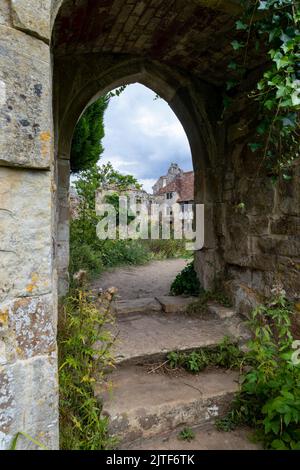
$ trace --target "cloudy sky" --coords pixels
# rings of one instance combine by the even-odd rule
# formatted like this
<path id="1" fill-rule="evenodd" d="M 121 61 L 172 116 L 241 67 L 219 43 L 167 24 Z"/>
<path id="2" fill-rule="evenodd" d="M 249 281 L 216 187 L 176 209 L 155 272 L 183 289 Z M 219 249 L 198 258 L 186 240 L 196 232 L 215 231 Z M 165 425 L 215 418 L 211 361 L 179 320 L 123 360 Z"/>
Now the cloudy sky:
<path id="1" fill-rule="evenodd" d="M 152 186 L 160 176 L 166 173 L 171 162 L 178 163 L 183 170 L 188 171 L 192 169 L 192 162 L 189 144 L 182 126 L 168 104 L 163 99 L 155 100 L 155 95 L 152 91 L 140 84 L 129 85 L 120 96 L 112 98 L 105 115 L 105 137 L 103 141 L 104 153 L 99 163 L 111 162 L 115 168 L 124 174 L 131 174 L 135 176 L 148 192 L 152 192 Z"/>

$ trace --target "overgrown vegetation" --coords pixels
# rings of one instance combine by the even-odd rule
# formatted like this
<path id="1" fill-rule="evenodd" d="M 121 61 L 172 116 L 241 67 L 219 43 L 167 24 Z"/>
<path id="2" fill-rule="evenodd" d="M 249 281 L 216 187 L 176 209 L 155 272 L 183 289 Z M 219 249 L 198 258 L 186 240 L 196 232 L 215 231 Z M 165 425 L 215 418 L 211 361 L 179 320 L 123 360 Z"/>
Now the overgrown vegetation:
<path id="1" fill-rule="evenodd" d="M 300 33 L 299 29 L 300 13 L 300 4 L 298 0 L 242 0 L 244 15 L 236 23 L 238 37 L 232 43 L 232 47 L 237 56 L 230 62 L 229 67 L 235 78 L 227 83 L 229 97 L 233 94 L 236 87 L 241 81 L 247 77 L 248 71 L 247 65 L 252 55 L 249 50 L 266 53 L 269 58 L 269 62 L 266 66 L 263 76 L 259 81 L 256 89 L 250 94 L 251 98 L 257 101 L 260 108 L 259 121 L 256 130 L 256 140 L 248 144 L 252 151 L 262 151 L 262 161 L 275 178 L 282 173 L 285 180 L 290 178 L 289 169 L 293 160 L 299 157 L 300 103 Z M 231 102 L 226 99 L 227 104 Z"/>
<path id="2" fill-rule="evenodd" d="M 198 351 L 193 351 L 189 353 L 175 352 L 169 353 L 167 357 L 169 366 L 173 369 L 182 368 L 192 373 L 198 373 L 210 366 L 213 367 L 220 367 L 230 369 L 240 369 L 245 360 L 244 355 L 240 350 L 238 346 L 227 337 L 224 337 L 224 339 L 217 347 L 209 349 L 202 349 Z"/>
<path id="3" fill-rule="evenodd" d="M 172 295 L 185 295 L 198 296 L 200 292 L 200 284 L 196 273 L 194 267 L 194 262 L 191 262 L 178 274 L 173 282 L 172 282 L 170 290 Z"/>
<path id="4" fill-rule="evenodd" d="M 108 435 L 108 418 L 101 415 L 101 405 L 94 396 L 93 385 L 97 376 L 97 382 L 103 382 L 105 370 L 112 367 L 114 363 L 110 348 L 112 343 L 112 337 L 106 327 L 112 323 L 113 319 L 110 313 L 110 304 L 114 294 L 113 290 L 106 292 L 99 298 L 97 307 L 90 299 L 90 294 L 83 290 L 77 290 L 65 300 L 60 313 L 58 342 L 59 348 L 60 417 L 60 437 L 61 449 L 70 450 L 99 450 L 112 448 L 115 443 Z"/>
<path id="5" fill-rule="evenodd" d="M 291 322 L 293 311 L 291 306 L 285 297 L 285 293 L 276 291 L 273 299 L 265 305 L 261 305 L 254 310 L 248 323 L 254 337 L 249 344 L 249 352 L 245 355 L 250 368 L 242 376 L 241 391 L 237 397 L 229 414 L 223 419 L 218 422 L 218 428 L 225 430 L 230 430 L 241 424 L 246 424 L 256 428 L 256 438 L 261 440 L 267 449 L 300 449 L 300 364 L 292 359 L 294 353 L 293 346 L 293 338 L 291 334 Z"/>
<path id="6" fill-rule="evenodd" d="M 184 240 L 137 240 L 126 240 L 114 239 L 100 240 L 97 236 L 96 230 L 100 217 L 96 215 L 95 204 L 95 192 L 104 185 L 115 185 L 119 191 L 125 191 L 132 187 L 140 190 L 140 186 L 134 177 L 130 175 L 123 175 L 113 169 L 111 163 L 101 166 L 95 165 L 87 170 L 80 172 L 79 176 L 74 184 L 80 200 L 77 217 L 71 221 L 70 230 L 70 266 L 71 280 L 73 274 L 82 269 L 86 270 L 91 279 L 102 272 L 105 268 L 122 265 L 134 265 L 143 264 L 152 259 L 161 259 L 173 257 L 190 256 L 190 252 L 186 253 Z M 114 205 L 118 215 L 118 194 L 111 194 L 108 202 Z"/>

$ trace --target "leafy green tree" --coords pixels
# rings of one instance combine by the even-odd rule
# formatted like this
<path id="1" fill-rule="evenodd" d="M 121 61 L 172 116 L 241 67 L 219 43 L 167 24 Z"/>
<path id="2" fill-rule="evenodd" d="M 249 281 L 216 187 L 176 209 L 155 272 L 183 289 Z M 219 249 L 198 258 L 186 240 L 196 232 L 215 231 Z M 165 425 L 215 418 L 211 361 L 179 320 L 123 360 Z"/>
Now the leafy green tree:
<path id="1" fill-rule="evenodd" d="M 104 126 L 104 115 L 109 103 L 110 99 L 114 97 L 119 97 L 126 88 L 126 84 L 110 92 L 106 96 L 101 97 L 86 109 L 77 124 L 74 132 L 71 150 L 71 171 L 74 173 L 91 168 L 95 164 L 97 163 L 104 150 L 101 142 L 105 135 Z"/>
<path id="2" fill-rule="evenodd" d="M 104 185 L 115 185 L 120 191 L 124 191 L 133 186 L 138 189 L 142 188 L 135 177 L 131 175 L 123 175 L 114 169 L 110 162 L 104 165 L 100 166 L 95 164 L 88 169 L 81 172 L 79 178 L 74 184 L 78 194 L 85 206 L 86 207 L 93 210 L 95 209 L 95 191 Z"/>
<path id="3" fill-rule="evenodd" d="M 74 173 L 87 169 L 96 164 L 104 149 L 101 142 L 104 136 L 104 114 L 107 108 L 109 101 L 109 96 L 102 97 L 89 106 L 78 122 L 74 133 L 71 150 L 71 171 Z"/>

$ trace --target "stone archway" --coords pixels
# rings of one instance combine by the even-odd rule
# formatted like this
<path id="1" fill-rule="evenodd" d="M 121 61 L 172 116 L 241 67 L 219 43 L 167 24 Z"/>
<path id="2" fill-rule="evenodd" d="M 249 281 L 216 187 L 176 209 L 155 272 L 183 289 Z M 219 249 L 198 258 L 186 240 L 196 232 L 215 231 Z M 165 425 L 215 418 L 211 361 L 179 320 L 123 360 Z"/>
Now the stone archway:
<path id="1" fill-rule="evenodd" d="M 294 179 L 273 185 L 265 172 L 257 173 L 261 156 L 252 154 L 248 146 L 254 132 L 257 109 L 246 97 L 263 70 L 267 58 L 258 56 L 254 48 L 248 50 L 251 59 L 246 80 L 232 91 L 233 104 L 230 112 L 222 114 L 222 93 L 225 83 L 232 75 L 227 66 L 232 54 L 231 42 L 235 37 L 234 24 L 240 9 L 237 0 L 155 0 L 151 2 L 114 0 L 89 1 L 57 0 L 40 2 L 23 0 L 2 0 L 0 6 L 0 38 L 1 44 L 0 67 L 0 304 L 0 448 L 8 448 L 13 435 L 22 430 L 43 440 L 49 448 L 58 448 L 58 405 L 56 347 L 57 301 L 57 235 L 61 243 L 59 257 L 67 245 L 67 232 L 63 236 L 64 218 L 57 234 L 57 197 L 63 205 L 67 195 L 68 154 L 72 129 L 84 108 L 96 94 L 122 82 L 140 80 L 166 97 L 184 126 L 192 148 L 195 169 L 199 174 L 196 199 L 206 204 L 206 247 L 197 257 L 197 269 L 204 285 L 208 287 L 217 273 L 225 275 L 237 309 L 244 314 L 264 295 L 268 295 L 275 281 L 283 281 L 289 298 L 296 299 L 300 290 L 299 261 L 300 204 L 299 161 L 294 163 Z M 242 200 L 247 210 L 241 213 L 237 208 Z M 67 259 L 60 269 L 63 275 Z M 55 63 L 53 94 L 53 59 Z M 22 441 L 25 448 L 31 445 Z"/>
<path id="2" fill-rule="evenodd" d="M 218 187 L 207 180 L 214 178 L 205 170 L 216 165 L 215 161 L 217 152 L 212 128 L 206 113 L 204 97 L 206 93 L 214 93 L 207 85 L 203 84 L 201 89 L 197 88 L 193 82 L 178 72 L 174 73 L 171 68 L 157 63 L 140 59 L 124 59 L 116 60 L 111 56 L 101 60 L 101 67 L 98 66 L 99 57 L 83 58 L 83 63 L 71 60 L 56 61 L 55 75 L 57 90 L 71 89 L 70 93 L 56 94 L 57 111 L 56 115 L 58 132 L 57 155 L 58 197 L 58 226 L 57 249 L 59 293 L 65 294 L 68 283 L 68 193 L 69 158 L 72 136 L 77 120 L 85 108 L 89 104 L 99 96 L 105 94 L 118 86 L 137 82 L 149 87 L 167 101 L 182 124 L 190 143 L 196 182 L 196 202 L 206 204 L 206 220 L 209 236 L 206 240 L 206 249 L 215 250 L 214 256 L 217 261 L 216 244 L 213 223 L 213 201 L 219 199 L 218 195 L 213 193 L 212 188 Z M 208 272 L 202 271 L 201 282 L 206 288 L 210 287 L 217 273 L 216 269 L 212 269 Z M 218 258 L 218 269 L 221 270 L 221 262 Z"/>

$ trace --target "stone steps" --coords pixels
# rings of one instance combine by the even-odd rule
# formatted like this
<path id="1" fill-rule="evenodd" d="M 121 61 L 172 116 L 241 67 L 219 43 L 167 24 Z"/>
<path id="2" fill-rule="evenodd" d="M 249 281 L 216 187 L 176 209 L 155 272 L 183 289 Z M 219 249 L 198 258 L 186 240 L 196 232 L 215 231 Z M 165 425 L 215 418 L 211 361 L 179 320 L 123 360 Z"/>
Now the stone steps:
<path id="1" fill-rule="evenodd" d="M 239 318 L 235 317 L 225 321 L 214 319 L 205 320 L 192 316 L 174 313 L 170 315 L 162 313 L 156 314 L 151 313 L 147 314 L 137 314 L 122 318 L 118 318 L 116 324 L 110 329 L 116 339 L 113 348 L 113 353 L 117 363 L 140 364 L 163 360 L 169 352 L 175 351 L 186 352 L 194 349 L 211 348 L 219 344 L 226 336 L 230 337 L 233 341 L 243 344 L 248 337 Z"/>
<path id="2" fill-rule="evenodd" d="M 144 444 L 150 439 L 157 438 L 162 434 L 171 434 L 183 427 L 202 426 L 213 421 L 216 417 L 224 414 L 238 389 L 238 373 L 234 371 L 225 371 L 220 369 L 206 370 L 196 375 L 190 374 L 182 370 L 165 372 L 160 366 L 166 359 L 168 353 L 174 351 L 186 352 L 217 346 L 226 336 L 243 346 L 249 337 L 241 319 L 232 309 L 226 309 L 214 303 L 209 304 L 209 314 L 203 318 L 179 312 L 169 306 L 173 298 L 166 297 L 157 302 L 162 308 L 158 311 L 151 309 L 158 305 L 151 299 L 137 299 L 134 305 L 130 302 L 130 311 L 116 314 L 116 322 L 111 329 L 115 337 L 113 352 L 116 359 L 117 367 L 106 379 L 113 384 L 112 393 L 103 395 L 103 384 L 95 383 L 95 394 L 103 404 L 103 413 L 110 417 L 110 433 L 120 439 L 120 445 L 128 446 L 140 438 Z M 186 299 L 177 303 L 182 306 Z M 145 307 L 143 311 L 139 310 L 141 305 Z M 170 437 L 172 444 L 174 439 Z"/>
<path id="3" fill-rule="evenodd" d="M 138 439 L 152 437 L 175 429 L 179 427 L 201 425 L 211 422 L 218 416 L 223 415 L 238 389 L 238 373 L 233 371 L 213 370 L 208 370 L 195 375 L 182 371 L 176 374 L 172 372 L 168 375 L 161 373 L 150 373 L 145 366 L 128 366 L 120 368 L 111 374 L 110 379 L 114 384 L 112 396 L 101 396 L 102 387 L 96 388 L 95 393 L 100 399 L 104 398 L 103 407 L 103 414 L 110 417 L 110 434 L 118 437 L 122 443 L 132 442 Z"/>
<path id="4" fill-rule="evenodd" d="M 120 300 L 116 300 L 113 305 L 114 314 L 118 318 L 122 318 L 133 315 L 138 314 L 146 314 L 158 312 L 173 313 L 183 313 L 187 310 L 188 305 L 195 301 L 195 297 L 186 297 L 164 296 L 159 297 L 143 297 L 135 299 Z"/>

